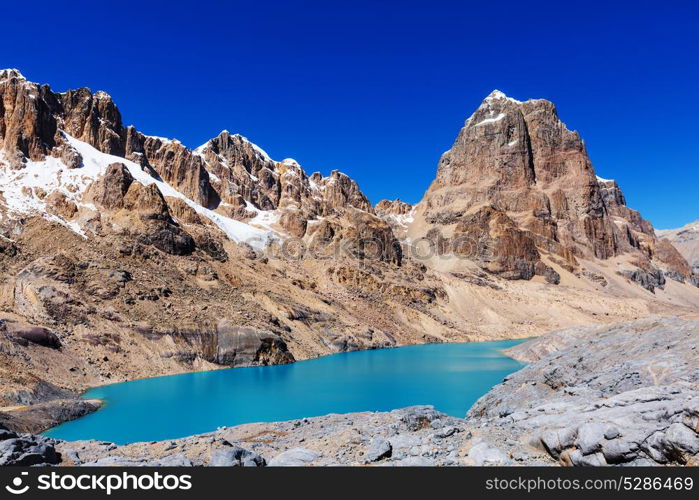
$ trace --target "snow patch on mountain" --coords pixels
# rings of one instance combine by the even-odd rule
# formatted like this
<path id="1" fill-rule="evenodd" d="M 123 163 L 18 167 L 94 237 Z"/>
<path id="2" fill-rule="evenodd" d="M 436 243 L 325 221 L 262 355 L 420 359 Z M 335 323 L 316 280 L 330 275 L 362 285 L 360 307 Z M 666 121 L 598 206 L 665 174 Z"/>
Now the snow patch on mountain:
<path id="1" fill-rule="evenodd" d="M 518 104 L 522 103 L 519 101 L 506 95 L 506 94 L 496 89 L 495 88 L 485 99 L 485 101 L 488 102 L 498 99 L 505 99 L 513 102 Z"/>
<path id="2" fill-rule="evenodd" d="M 596 178 L 597 182 L 602 183 L 613 183 L 616 182 L 612 179 L 606 179 L 599 176 L 596 176 Z"/>
<path id="3" fill-rule="evenodd" d="M 200 215 L 210 220 L 232 240 L 236 242 L 245 242 L 256 248 L 265 248 L 271 241 L 280 239 L 280 235 L 269 227 L 270 216 L 265 216 L 258 221 L 258 227 L 226 217 L 200 205 L 182 194 L 164 181 L 154 178 L 135 163 L 120 157 L 102 153 L 88 144 L 63 133 L 64 138 L 83 158 L 82 167 L 75 169 L 69 169 L 58 159 L 50 156 L 42 161 L 28 161 L 23 169 L 13 170 L 8 165 L 0 166 L 0 182 L 5 203 L 9 211 L 22 214 L 39 214 L 47 219 L 59 222 L 80 234 L 85 235 L 75 222 L 67 221 L 49 213 L 44 199 L 45 195 L 54 191 L 59 191 L 80 207 L 95 208 L 83 203 L 82 198 L 89 185 L 105 173 L 111 163 L 121 163 L 125 165 L 135 180 L 145 185 L 156 184 L 163 196 L 178 198 L 184 201 Z"/>
<path id="4" fill-rule="evenodd" d="M 476 126 L 480 126 L 488 124 L 497 122 L 501 120 L 505 117 L 505 113 L 499 113 L 496 117 L 488 118 L 485 119 L 475 125 Z"/>

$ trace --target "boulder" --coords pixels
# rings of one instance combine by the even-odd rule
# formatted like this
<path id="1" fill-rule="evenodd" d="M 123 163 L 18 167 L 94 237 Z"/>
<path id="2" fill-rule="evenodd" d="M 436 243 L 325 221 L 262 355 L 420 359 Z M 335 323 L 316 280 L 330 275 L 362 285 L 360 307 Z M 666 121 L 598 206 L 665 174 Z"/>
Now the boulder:
<path id="1" fill-rule="evenodd" d="M 299 448 L 293 448 L 279 454 L 273 458 L 268 462 L 268 466 L 273 467 L 294 467 L 311 465 L 313 461 L 322 456 L 321 454 L 307 449 L 298 447 Z"/>
<path id="2" fill-rule="evenodd" d="M 652 293 L 655 293 L 655 289 L 658 288 L 663 289 L 666 283 L 666 280 L 663 272 L 656 268 L 644 269 L 638 268 L 638 269 L 619 271 L 621 275 L 641 286 Z"/>
<path id="3" fill-rule="evenodd" d="M 473 461 L 473 464 L 477 466 L 501 466 L 510 464 L 511 460 L 503 451 L 486 442 L 480 442 L 473 445 L 469 451 L 468 458 Z"/>
<path id="4" fill-rule="evenodd" d="M 10 465 L 19 466 L 50 465 L 56 464 L 60 462 L 60 458 L 54 447 L 54 440 L 41 436 L 36 436 L 25 434 L 12 436 L 12 434 L 4 431 L 5 439 L 0 440 L 0 466 L 6 466 Z"/>
<path id="5" fill-rule="evenodd" d="M 53 331 L 47 328 L 39 326 L 16 322 L 5 322 L 6 332 L 9 338 L 15 342 L 26 346 L 31 343 L 52 349 L 58 349 L 62 346 L 59 336 Z"/>
<path id="6" fill-rule="evenodd" d="M 380 460 L 391 456 L 392 448 L 391 443 L 383 437 L 379 436 L 375 436 L 371 441 L 369 445 L 368 449 L 366 453 L 366 462 L 375 462 Z"/>
<path id="7" fill-rule="evenodd" d="M 155 224 L 139 237 L 139 243 L 146 245 L 151 245 L 162 251 L 172 255 L 190 255 L 195 249 L 195 242 L 191 235 L 180 228 L 172 224 Z"/>
<path id="8" fill-rule="evenodd" d="M 404 409 L 403 415 L 401 419 L 409 431 L 413 432 L 423 429 L 430 428 L 432 422 L 440 418 L 440 413 L 435 410 L 433 406 L 412 406 Z"/>
<path id="9" fill-rule="evenodd" d="M 265 459 L 259 455 L 246 449 L 231 445 L 227 442 L 223 442 L 224 446 L 216 449 L 212 450 L 210 457 L 209 464 L 211 466 L 223 467 L 230 466 L 257 467 L 266 465 Z"/>

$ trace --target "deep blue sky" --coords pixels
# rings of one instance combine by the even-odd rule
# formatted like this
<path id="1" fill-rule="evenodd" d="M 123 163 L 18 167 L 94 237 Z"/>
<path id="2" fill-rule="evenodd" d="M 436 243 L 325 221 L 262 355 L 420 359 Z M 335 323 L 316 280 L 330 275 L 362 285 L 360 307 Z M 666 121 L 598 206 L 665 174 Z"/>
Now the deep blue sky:
<path id="1" fill-rule="evenodd" d="M 148 134 L 175 137 L 194 148 L 225 128 L 249 137 L 276 159 L 295 157 L 309 172 L 340 169 L 356 179 L 372 201 L 398 197 L 411 202 L 418 201 L 434 176 L 440 154 L 450 146 L 465 120 L 494 87 L 520 100 L 539 96 L 556 102 L 562 120 L 582 134 L 599 176 L 618 179 L 630 204 L 660 228 L 679 226 L 699 217 L 699 37 L 696 32 L 699 9 L 690 2 L 635 3 L 610 5 L 591 2 L 448 2 L 378 1 L 198 2 L 72 2 L 66 6 L 53 2 L 32 2 L 31 8 L 15 1 L 3 6 L 3 43 L 0 47 L 0 67 L 17 67 L 31 80 L 50 84 L 57 91 L 83 86 L 109 91 L 121 109 L 124 120 Z"/>

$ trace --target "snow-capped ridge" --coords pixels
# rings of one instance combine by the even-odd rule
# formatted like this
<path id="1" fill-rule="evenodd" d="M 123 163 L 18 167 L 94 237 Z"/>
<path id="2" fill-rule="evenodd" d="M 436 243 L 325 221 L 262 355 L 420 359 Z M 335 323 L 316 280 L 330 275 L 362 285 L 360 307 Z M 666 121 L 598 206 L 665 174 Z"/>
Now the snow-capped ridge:
<path id="1" fill-rule="evenodd" d="M 174 138 L 171 139 L 166 137 L 161 136 L 149 135 L 144 134 L 145 137 L 158 140 L 162 142 L 167 143 L 181 144 L 181 143 L 178 139 Z"/>
<path id="2" fill-rule="evenodd" d="M 263 160 L 276 163 L 269 155 L 266 151 L 250 140 L 246 137 L 238 133 L 232 134 L 227 129 L 223 129 L 217 136 L 209 140 L 203 144 L 192 150 L 197 153 L 202 153 L 205 148 L 214 140 L 220 138 L 223 136 L 227 136 L 238 139 L 249 144 L 252 148 Z"/>
<path id="3" fill-rule="evenodd" d="M 27 81 L 22 73 L 18 69 L 14 68 L 8 68 L 0 70 L 0 79 L 16 78 Z"/>
<path id="4" fill-rule="evenodd" d="M 267 161 L 274 162 L 274 161 L 268 154 L 268 153 L 256 144 L 251 141 L 245 137 L 239 134 L 235 134 L 243 140 L 249 143 L 254 150 L 265 160 Z"/>
<path id="5" fill-rule="evenodd" d="M 508 96 L 503 92 L 495 88 L 484 100 L 484 102 L 488 102 L 499 99 L 503 99 L 508 100 L 515 103 L 519 104 L 522 102 Z"/>
<path id="6" fill-rule="evenodd" d="M 74 221 L 62 219 L 49 213 L 45 201 L 36 194 L 39 189 L 45 192 L 59 191 L 79 207 L 94 208 L 83 201 L 82 197 L 89 185 L 103 175 L 111 163 L 119 163 L 124 164 L 136 182 L 146 185 L 155 184 L 163 196 L 181 199 L 200 215 L 210 220 L 224 232 L 229 239 L 236 242 L 245 242 L 256 248 L 264 248 L 269 242 L 280 239 L 277 233 L 265 225 L 269 218 L 257 222 L 258 227 L 221 215 L 193 201 L 162 180 L 154 178 L 139 165 L 125 158 L 101 152 L 88 144 L 62 132 L 63 137 L 70 146 L 83 157 L 82 167 L 70 169 L 63 164 L 60 159 L 50 156 L 41 161 L 28 161 L 22 170 L 0 169 L 0 182 L 5 188 L 3 194 L 8 208 L 13 212 L 26 214 L 37 213 L 47 219 L 59 222 L 84 237 L 85 233 Z"/>

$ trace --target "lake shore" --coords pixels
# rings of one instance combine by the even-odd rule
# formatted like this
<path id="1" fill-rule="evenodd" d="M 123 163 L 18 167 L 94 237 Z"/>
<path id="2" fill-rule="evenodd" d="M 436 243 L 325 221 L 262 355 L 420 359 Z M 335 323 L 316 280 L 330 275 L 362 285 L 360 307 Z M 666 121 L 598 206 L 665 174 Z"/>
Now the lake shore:
<path id="1" fill-rule="evenodd" d="M 386 412 L 359 412 L 277 422 L 239 425 L 179 439 L 119 445 L 97 441 L 60 441 L 41 436 L 15 436 L 20 452 L 3 463 L 17 463 L 29 456 L 46 463 L 88 465 L 244 465 L 249 466 L 272 465 L 425 465 L 446 466 L 479 465 L 699 465 L 699 437 L 696 420 L 699 409 L 699 371 L 699 322 L 670 318 L 649 318 L 615 325 L 576 328 L 552 333 L 514 348 L 533 362 L 510 376 L 477 401 L 464 418 L 449 416 L 428 407 L 412 407 Z M 37 458 L 30 450 L 47 449 L 53 452 Z"/>
<path id="2" fill-rule="evenodd" d="M 67 440 L 96 439 L 120 444 L 178 438 L 211 431 L 219 427 L 258 422 L 276 422 L 336 413 L 352 413 L 366 411 L 386 411 L 416 405 L 432 405 L 451 416 L 462 417 L 472 404 L 506 376 L 524 365 L 504 355 L 501 350 L 519 344 L 512 341 L 430 344 L 343 353 L 290 364 L 195 373 L 146 379 L 99 387 L 86 393 L 84 397 L 99 398 L 110 403 L 100 412 L 80 420 L 68 422 L 47 432 L 48 436 Z M 146 415 L 142 409 L 147 406 L 155 409 Z M 175 414 L 179 417 L 174 420 L 167 417 Z M 129 421 L 129 428 L 120 424 Z"/>
<path id="3" fill-rule="evenodd" d="M 100 409 L 104 405 L 100 398 L 88 397 L 93 403 L 85 404 L 86 395 L 96 389 L 123 383 L 196 373 L 216 372 L 216 371 L 255 367 L 255 365 L 230 367 L 211 365 L 201 370 L 162 374 L 162 375 L 135 377 L 121 382 L 106 382 L 88 387 L 78 395 L 49 400 L 29 405 L 17 405 L 0 408 L 0 424 L 11 430 L 18 432 L 40 433 L 62 424 L 89 414 Z M 424 343 L 390 346 L 371 349 L 358 349 L 354 351 L 329 353 L 306 359 L 298 359 L 290 363 L 298 363 L 361 351 L 374 351 L 391 350 L 409 347 L 429 345 L 471 343 L 472 342 L 455 341 L 451 342 Z M 522 342 L 535 337 L 517 338 L 511 339 Z M 502 353 L 509 356 L 503 348 Z M 499 342 L 499 340 L 493 340 L 489 342 Z"/>

